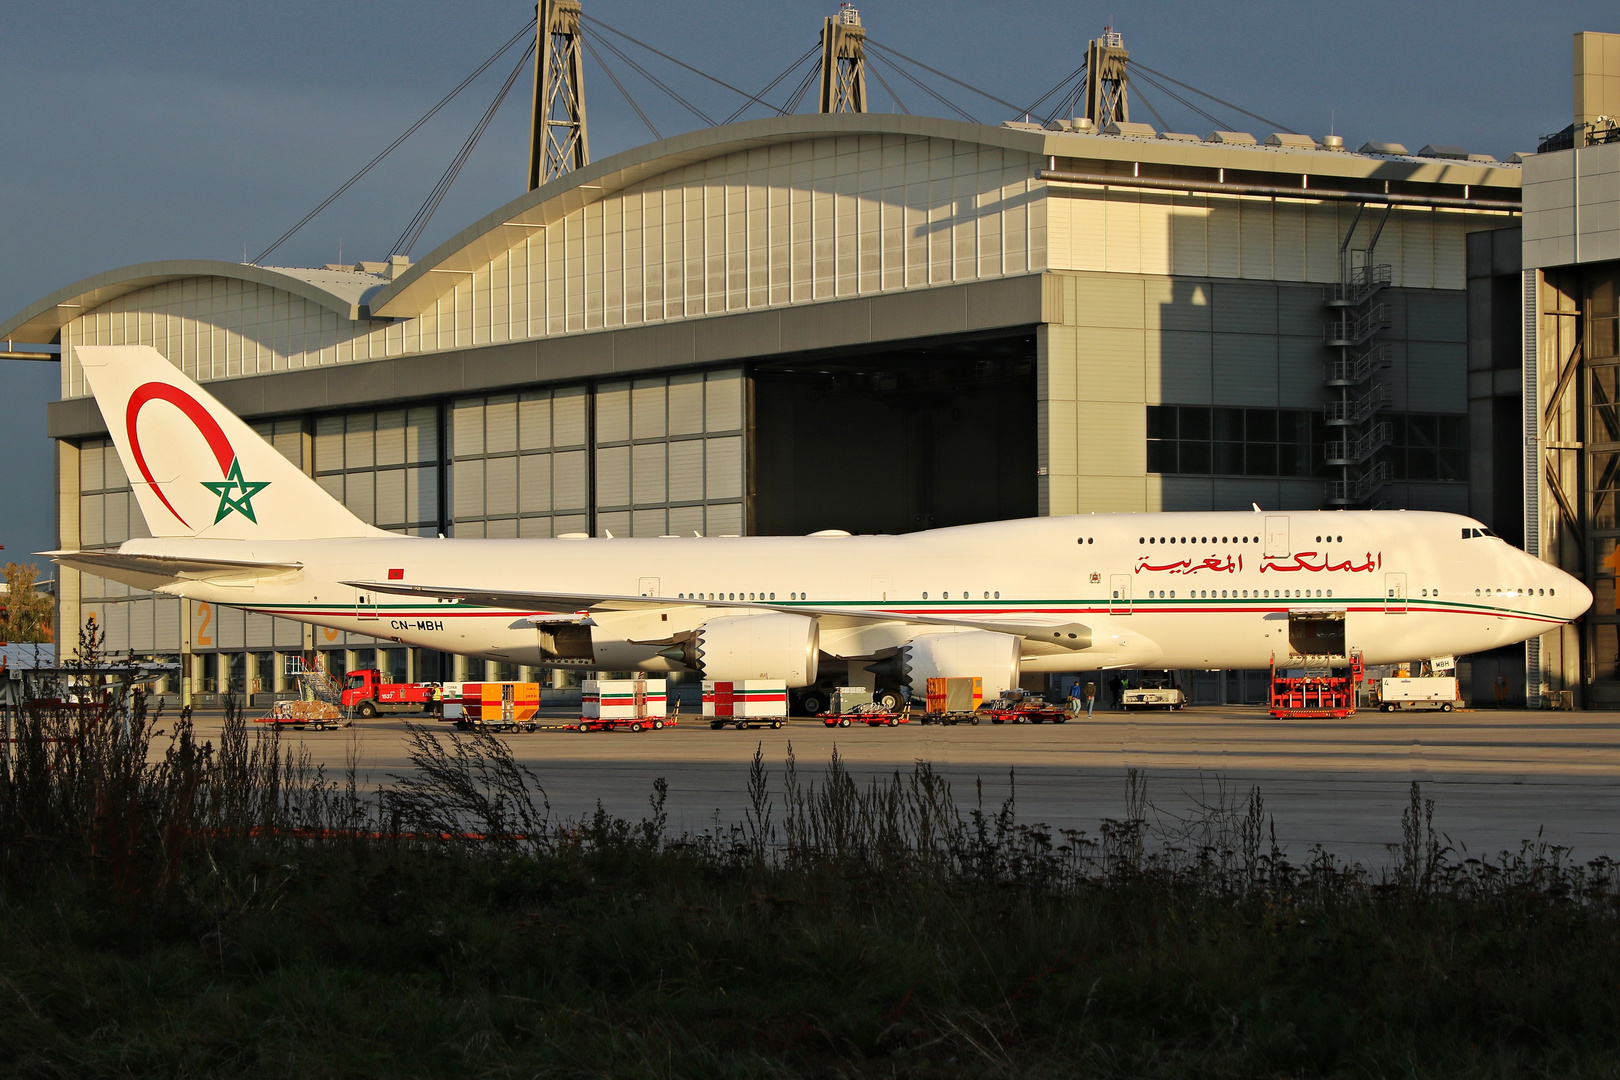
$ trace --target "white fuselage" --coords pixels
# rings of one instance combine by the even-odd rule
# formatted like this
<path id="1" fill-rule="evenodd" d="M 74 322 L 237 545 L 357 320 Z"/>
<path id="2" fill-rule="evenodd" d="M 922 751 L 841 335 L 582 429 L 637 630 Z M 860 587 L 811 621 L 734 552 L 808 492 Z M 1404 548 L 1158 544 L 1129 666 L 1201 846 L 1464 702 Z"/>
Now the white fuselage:
<path id="1" fill-rule="evenodd" d="M 835 618 L 824 623 L 820 648 L 833 656 L 879 656 L 925 628 L 906 618 L 1087 626 L 1094 632 L 1094 647 L 1078 650 L 1027 636 L 1021 666 L 1028 671 L 1080 671 L 1111 667 L 1256 668 L 1289 656 L 1289 611 L 1343 611 L 1346 643 L 1370 664 L 1481 651 L 1538 636 L 1585 611 L 1592 595 L 1576 579 L 1478 530 L 1479 523 L 1462 516 L 1425 512 L 1331 512 L 1102 514 L 989 523 L 894 536 L 506 540 L 379 538 L 278 541 L 141 540 L 125 543 L 123 551 L 300 562 L 304 569 L 240 581 L 182 580 L 162 591 L 315 624 L 333 631 L 351 631 L 421 647 L 524 664 L 544 664 L 535 611 L 361 591 L 345 581 L 388 581 L 475 591 L 662 597 L 668 605 L 591 613 L 592 656 L 574 666 L 668 671 L 681 665 L 660 655 L 672 637 L 724 612 L 696 601 L 759 602 L 777 610 L 884 612 L 896 620 L 839 627 Z"/>

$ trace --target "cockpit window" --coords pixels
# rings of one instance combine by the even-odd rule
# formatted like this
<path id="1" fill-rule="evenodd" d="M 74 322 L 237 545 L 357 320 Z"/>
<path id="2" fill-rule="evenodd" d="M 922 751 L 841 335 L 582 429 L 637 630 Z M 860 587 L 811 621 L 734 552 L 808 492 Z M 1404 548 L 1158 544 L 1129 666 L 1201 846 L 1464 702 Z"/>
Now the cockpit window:
<path id="1" fill-rule="evenodd" d="M 1469 527 L 1461 529 L 1461 538 L 1466 540 L 1472 538 L 1497 538 L 1495 534 L 1487 528 L 1476 528 Z"/>

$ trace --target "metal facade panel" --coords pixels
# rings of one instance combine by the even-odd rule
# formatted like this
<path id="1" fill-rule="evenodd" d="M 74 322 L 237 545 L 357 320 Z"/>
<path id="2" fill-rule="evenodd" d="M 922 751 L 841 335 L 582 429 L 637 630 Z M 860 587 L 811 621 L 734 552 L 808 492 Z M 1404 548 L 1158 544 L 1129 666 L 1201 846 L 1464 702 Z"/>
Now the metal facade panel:
<path id="1" fill-rule="evenodd" d="M 269 650 L 275 648 L 273 620 L 270 616 L 253 612 L 245 612 L 245 634 L 246 648 L 255 651 Z"/>
<path id="2" fill-rule="evenodd" d="M 213 606 L 217 645 L 220 650 L 242 650 L 245 646 L 245 613 L 239 608 L 216 604 Z"/>
<path id="3" fill-rule="evenodd" d="M 181 650 L 180 617 L 182 601 L 178 598 L 160 596 L 153 599 L 154 615 L 154 651 L 161 653 L 176 653 Z"/>
<path id="4" fill-rule="evenodd" d="M 152 654 L 156 649 L 154 631 L 155 601 L 149 598 L 131 600 L 126 606 L 129 610 L 129 646 L 133 654 Z"/>
<path id="5" fill-rule="evenodd" d="M 1540 342 L 1540 271 L 1533 269 L 1521 271 L 1521 374 L 1523 454 L 1524 551 L 1541 558 L 1541 524 L 1540 495 L 1543 482 L 1541 475 L 1541 405 L 1539 392 Z M 1525 683 L 1528 708 L 1537 708 L 1540 704 L 1540 638 L 1533 638 L 1526 642 Z"/>
<path id="6" fill-rule="evenodd" d="M 301 649 L 304 638 L 304 624 L 284 619 L 273 619 L 273 635 L 275 647 L 279 650 L 285 651 Z"/>

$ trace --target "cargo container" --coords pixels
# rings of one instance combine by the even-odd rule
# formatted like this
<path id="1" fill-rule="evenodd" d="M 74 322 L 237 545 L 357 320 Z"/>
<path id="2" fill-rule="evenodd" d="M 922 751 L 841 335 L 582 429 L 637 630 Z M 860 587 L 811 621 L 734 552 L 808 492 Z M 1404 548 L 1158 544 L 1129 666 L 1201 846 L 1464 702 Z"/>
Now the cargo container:
<path id="1" fill-rule="evenodd" d="M 662 679 L 633 679 L 629 680 L 587 680 L 582 683 L 582 716 L 588 720 L 632 721 L 656 718 L 662 720 L 667 714 L 667 681 Z"/>
<path id="2" fill-rule="evenodd" d="M 1387 712 L 1430 709 L 1449 712 L 1461 701 L 1456 677 L 1422 677 L 1386 678 L 1379 681 L 1378 691 L 1380 708 Z"/>
<path id="3" fill-rule="evenodd" d="M 926 682 L 926 709 L 928 713 L 973 713 L 983 702 L 983 681 L 981 677 L 930 677 Z"/>
<path id="4" fill-rule="evenodd" d="M 706 681 L 702 685 L 703 716 L 710 721 L 712 728 L 719 729 L 729 723 L 740 729 L 766 723 L 775 728 L 783 727 L 788 709 L 788 694 L 786 682 L 782 680 Z"/>
<path id="5" fill-rule="evenodd" d="M 534 723 L 539 708 L 540 688 L 539 683 L 498 682 L 467 683 L 459 684 L 459 696 L 453 700 L 448 697 L 449 688 L 444 702 L 443 719 L 457 721 L 461 726 L 490 725 L 509 727 Z"/>

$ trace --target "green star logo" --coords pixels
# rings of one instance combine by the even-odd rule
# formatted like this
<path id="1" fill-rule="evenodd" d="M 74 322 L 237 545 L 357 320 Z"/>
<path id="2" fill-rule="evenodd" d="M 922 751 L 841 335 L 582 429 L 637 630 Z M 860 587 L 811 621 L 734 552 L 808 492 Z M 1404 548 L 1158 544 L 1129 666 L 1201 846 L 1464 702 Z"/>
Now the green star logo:
<path id="1" fill-rule="evenodd" d="M 202 482 L 202 486 L 221 497 L 215 520 L 216 525 L 234 511 L 240 513 L 253 523 L 257 523 L 255 514 L 251 504 L 251 498 L 268 486 L 270 482 L 250 482 L 243 479 L 239 459 L 233 459 L 231 468 L 225 479 L 219 482 Z M 233 490 L 237 493 L 233 498 Z"/>

